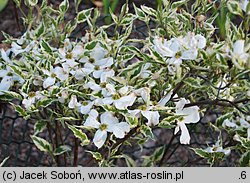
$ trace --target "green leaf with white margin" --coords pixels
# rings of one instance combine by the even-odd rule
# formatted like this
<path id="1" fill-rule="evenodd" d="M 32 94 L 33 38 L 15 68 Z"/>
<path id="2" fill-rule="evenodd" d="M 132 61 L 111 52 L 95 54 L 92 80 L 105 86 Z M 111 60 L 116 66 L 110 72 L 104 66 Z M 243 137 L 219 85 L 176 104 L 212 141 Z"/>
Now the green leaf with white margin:
<path id="1" fill-rule="evenodd" d="M 93 158 L 98 161 L 102 160 L 103 159 L 101 154 L 99 152 L 85 151 L 88 153 L 92 154 Z"/>
<path id="2" fill-rule="evenodd" d="M 243 15 L 239 2 L 238 2 L 234 0 L 229 0 L 227 3 L 228 10 L 233 14 L 243 16 Z"/>
<path id="3" fill-rule="evenodd" d="M 52 53 L 52 49 L 48 43 L 44 40 L 42 40 L 41 43 L 41 47 L 48 53 Z"/>
<path id="4" fill-rule="evenodd" d="M 180 1 L 175 2 L 171 5 L 171 9 L 174 9 L 179 7 L 183 5 L 188 1 L 186 0 L 182 0 Z"/>
<path id="5" fill-rule="evenodd" d="M 136 163 L 132 158 L 127 155 L 123 154 L 125 155 L 122 155 L 122 156 L 125 160 L 128 167 L 136 167 Z"/>
<path id="6" fill-rule="evenodd" d="M 154 151 L 154 152 L 152 156 L 152 157 L 155 163 L 156 162 L 157 162 L 161 160 L 165 152 L 165 146 L 163 146 L 158 148 Z"/>
<path id="7" fill-rule="evenodd" d="M 145 136 L 151 138 L 153 141 L 154 139 L 154 133 L 153 135 L 152 131 L 150 127 L 146 125 L 142 125 L 140 128 L 140 132 Z"/>
<path id="8" fill-rule="evenodd" d="M 26 120 L 30 118 L 30 115 L 24 110 L 26 109 L 24 109 L 19 105 L 13 104 L 15 103 L 10 103 L 14 108 L 15 111 L 19 113 L 18 114 L 24 118 Z"/>
<path id="9" fill-rule="evenodd" d="M 241 157 L 239 162 L 241 167 L 250 167 L 250 150 L 248 150 L 248 151 L 244 153 Z"/>
<path id="10" fill-rule="evenodd" d="M 68 10 L 69 6 L 69 4 L 68 0 L 64 0 L 59 6 L 59 10 L 64 13 Z"/>
<path id="11" fill-rule="evenodd" d="M 43 107 L 43 108 L 47 107 L 52 104 L 55 100 L 53 99 L 45 98 L 47 99 L 39 100 L 36 104 L 36 108 Z"/>
<path id="12" fill-rule="evenodd" d="M 56 156 L 63 154 L 63 153 L 71 151 L 71 147 L 70 147 L 66 145 L 62 145 L 58 147 L 54 150 L 53 155 Z"/>
<path id="13" fill-rule="evenodd" d="M 197 78 L 197 79 L 190 77 L 189 77 L 185 79 L 184 82 L 185 83 L 190 86 L 194 88 L 201 88 L 200 80 Z"/>
<path id="14" fill-rule="evenodd" d="M 25 0 L 25 4 L 28 6 L 35 6 L 38 2 L 38 0 Z"/>
<path id="15" fill-rule="evenodd" d="M 146 14 L 156 17 L 157 15 L 156 9 L 155 11 L 153 8 L 152 8 L 142 5 L 141 8 Z"/>
<path id="16" fill-rule="evenodd" d="M 138 123 L 138 118 L 134 116 L 129 115 L 125 115 L 126 120 L 130 125 L 132 128 L 136 127 L 137 126 L 139 122 Z"/>
<path id="17" fill-rule="evenodd" d="M 31 137 L 34 143 L 38 149 L 44 152 L 52 153 L 52 148 L 51 144 L 44 139 L 36 136 L 35 135 L 31 136 Z"/>
<path id="18" fill-rule="evenodd" d="M 81 146 L 84 146 L 89 144 L 90 142 L 86 134 L 82 132 L 83 131 L 74 127 L 74 126 L 67 123 L 66 123 L 69 129 L 73 132 L 75 137 L 79 139 L 80 139 L 81 142 Z"/>
<path id="19" fill-rule="evenodd" d="M 198 155 L 203 158 L 209 158 L 209 153 L 202 149 L 198 148 L 192 148 L 190 149 L 194 150 L 194 152 Z"/>
<path id="20" fill-rule="evenodd" d="M 182 116 L 176 115 L 172 116 L 169 116 L 163 119 L 158 125 L 158 127 L 169 129 L 171 129 L 176 126 L 172 125 L 172 123 L 173 123 L 177 120 L 181 118 L 182 118 Z"/>
<path id="21" fill-rule="evenodd" d="M 77 21 L 78 23 L 82 23 L 86 21 L 90 16 L 91 14 L 92 8 L 90 9 L 80 11 L 77 15 Z"/>
<path id="22" fill-rule="evenodd" d="M 0 164 L 0 167 L 3 167 L 5 163 L 6 163 L 9 158 L 10 157 L 6 157 Z"/>
<path id="23" fill-rule="evenodd" d="M 1 91 L 0 89 L 0 94 L 1 92 L 4 94 L 0 95 L 0 99 L 6 101 L 10 101 L 14 99 L 22 100 L 22 96 L 19 94 L 15 92 L 11 91 Z"/>
<path id="24" fill-rule="evenodd" d="M 133 4 L 135 12 L 136 15 L 139 20 L 146 21 L 147 17 L 145 13 L 139 8 L 136 7 L 134 3 Z"/>
<path id="25" fill-rule="evenodd" d="M 230 119 L 231 118 L 233 114 L 231 113 L 227 113 L 217 118 L 215 123 L 216 125 L 216 126 L 220 127 L 226 119 Z"/>
<path id="26" fill-rule="evenodd" d="M 40 120 L 36 122 L 34 126 L 34 135 L 36 135 L 41 132 L 45 129 L 47 125 L 47 121 L 43 120 Z"/>

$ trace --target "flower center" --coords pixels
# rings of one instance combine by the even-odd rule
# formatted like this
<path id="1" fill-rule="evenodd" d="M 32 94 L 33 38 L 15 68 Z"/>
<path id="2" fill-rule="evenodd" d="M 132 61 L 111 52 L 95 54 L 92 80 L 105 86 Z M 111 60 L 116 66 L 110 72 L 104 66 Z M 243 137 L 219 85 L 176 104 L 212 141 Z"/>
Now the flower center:
<path id="1" fill-rule="evenodd" d="M 218 148 L 217 147 L 213 147 L 212 149 L 213 151 L 217 151 Z"/>
<path id="2" fill-rule="evenodd" d="M 147 107 L 146 105 L 142 105 L 137 108 L 140 110 L 144 111 L 148 108 Z"/>
<path id="3" fill-rule="evenodd" d="M 36 94 L 33 90 L 32 92 L 29 92 L 28 95 L 29 98 L 32 98 L 36 96 Z"/>
<path id="4" fill-rule="evenodd" d="M 82 104 L 83 106 L 87 106 L 88 104 L 88 102 L 87 101 L 83 101 Z"/>
<path id="5" fill-rule="evenodd" d="M 12 76 L 14 75 L 10 72 L 8 72 L 7 76 Z"/>
<path id="6" fill-rule="evenodd" d="M 101 124 L 99 128 L 102 132 L 103 131 L 107 129 L 108 125 L 106 124 Z"/>
<path id="7" fill-rule="evenodd" d="M 55 72 L 54 74 L 53 72 L 51 75 L 52 78 L 55 78 L 56 76 Z"/>
<path id="8" fill-rule="evenodd" d="M 120 97 L 118 93 L 117 93 L 113 95 L 112 94 L 112 99 L 115 100 L 121 99 L 120 98 Z"/>
<path id="9" fill-rule="evenodd" d="M 70 52 L 66 54 L 66 58 L 68 59 L 72 59 L 73 57 L 73 56 L 72 52 Z"/>
<path id="10" fill-rule="evenodd" d="M 102 82 L 101 84 L 100 82 L 100 86 L 103 88 L 106 88 L 107 83 L 106 82 Z"/>
<path id="11" fill-rule="evenodd" d="M 175 56 L 177 59 L 181 57 L 181 52 L 179 52 L 181 51 L 177 52 Z"/>
<path id="12" fill-rule="evenodd" d="M 92 63 L 96 62 L 95 61 L 95 59 L 93 58 L 89 58 L 89 62 Z"/>
<path id="13" fill-rule="evenodd" d="M 95 66 L 94 69 L 95 70 L 100 70 L 100 67 L 99 66 Z"/>

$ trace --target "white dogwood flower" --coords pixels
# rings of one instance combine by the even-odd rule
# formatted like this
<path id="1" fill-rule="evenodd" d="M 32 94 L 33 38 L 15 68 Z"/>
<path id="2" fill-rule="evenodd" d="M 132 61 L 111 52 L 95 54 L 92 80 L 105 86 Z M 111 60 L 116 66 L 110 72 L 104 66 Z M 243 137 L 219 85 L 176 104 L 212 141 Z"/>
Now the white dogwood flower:
<path id="1" fill-rule="evenodd" d="M 44 79 L 43 86 L 45 88 L 47 88 L 54 85 L 56 81 L 56 77 L 57 78 L 61 81 L 66 81 L 64 80 L 68 79 L 69 75 L 67 71 L 66 71 L 62 68 L 58 66 L 54 68 L 49 69 L 51 70 L 49 71 L 44 69 L 43 72 L 44 74 L 48 76 L 48 77 Z"/>
<path id="2" fill-rule="evenodd" d="M 43 99 L 44 98 L 45 98 L 41 93 L 40 91 L 35 91 L 37 92 L 29 92 L 28 94 L 22 93 L 22 94 L 24 97 L 23 101 L 22 102 L 22 103 L 26 109 L 30 109 L 30 108 L 33 104 L 39 100 Z"/>
<path id="3" fill-rule="evenodd" d="M 135 117 L 139 118 L 140 116 L 140 114 L 146 118 L 147 120 L 146 125 L 150 126 L 154 126 L 158 124 L 159 124 L 160 115 L 158 111 L 153 111 L 154 106 L 150 106 L 146 107 L 147 106 L 140 106 L 142 107 L 138 107 L 141 109 L 129 110 L 128 109 L 129 114 Z"/>
<path id="4" fill-rule="evenodd" d="M 93 140 L 94 144 L 99 148 L 101 148 L 104 144 L 106 140 L 107 136 L 108 131 L 109 132 L 114 134 L 116 138 L 124 138 L 127 132 L 128 133 L 130 130 L 130 125 L 126 122 L 119 122 L 118 118 L 117 118 L 110 112 L 106 112 L 100 115 L 100 122 L 97 121 L 98 113 L 96 110 L 91 110 L 89 114 L 89 116 L 86 120 L 84 124 L 84 126 L 90 127 L 98 129 L 95 134 Z"/>
<path id="5" fill-rule="evenodd" d="M 246 12 L 248 3 L 249 3 L 249 0 L 240 0 L 239 4 L 240 4 L 241 9 L 245 12 Z"/>
<path id="6" fill-rule="evenodd" d="M 231 150 L 229 149 L 225 149 L 223 148 L 220 140 L 218 140 L 215 144 L 210 147 L 207 147 L 204 151 L 208 152 L 209 153 L 214 153 L 219 152 L 224 153 L 227 157 L 231 152 Z"/>
<path id="7" fill-rule="evenodd" d="M 181 130 L 180 143 L 183 144 L 189 144 L 190 142 L 190 137 L 186 124 L 195 123 L 199 122 L 200 118 L 199 113 L 199 107 L 197 106 L 188 107 L 184 108 L 185 104 L 188 104 L 189 102 L 190 101 L 183 98 L 181 98 L 176 104 L 176 115 L 180 115 L 184 117 L 182 119 L 177 121 L 177 125 L 175 129 L 175 134 L 180 130 Z"/>
<path id="8" fill-rule="evenodd" d="M 24 81 L 23 79 L 13 73 L 13 72 L 9 66 L 7 66 L 6 69 L 1 69 L 0 72 L 0 78 L 2 78 L 0 84 L 0 90 L 0 95 L 3 95 L 3 92 L 1 92 L 2 91 L 8 91 L 12 85 L 13 85 L 14 81 L 18 81 L 19 83 L 23 83 Z"/>
<path id="9" fill-rule="evenodd" d="M 62 62 L 66 61 L 73 62 L 76 60 L 80 59 L 81 56 L 84 52 L 84 50 L 82 46 L 83 45 L 77 44 L 74 46 L 72 42 L 71 43 L 69 39 L 65 39 L 64 43 L 64 47 L 58 49 L 59 55 L 61 59 L 60 61 Z"/>
<path id="10" fill-rule="evenodd" d="M 250 122 L 248 122 L 249 120 L 249 118 L 245 117 L 237 117 L 236 120 L 231 120 L 231 121 L 228 119 L 224 120 L 224 122 L 222 124 L 223 127 L 227 127 L 236 129 L 245 128 L 247 129 L 247 139 L 250 140 Z"/>
<path id="11" fill-rule="evenodd" d="M 198 49 L 203 49 L 206 45 L 206 39 L 201 35 L 195 35 L 192 33 L 188 33 L 183 39 L 182 37 L 174 38 L 168 40 L 156 37 L 154 40 L 154 49 L 163 56 L 166 57 L 171 57 L 165 61 L 168 63 L 168 69 L 171 74 L 175 74 L 182 63 L 182 60 L 195 60 L 197 57 L 198 53 Z"/>
<path id="12" fill-rule="evenodd" d="M 136 97 L 135 93 L 131 92 L 133 93 L 128 94 L 130 95 L 120 96 L 120 94 L 118 93 L 116 93 L 109 97 L 106 97 L 98 101 L 101 105 L 107 105 L 114 104 L 115 107 L 120 110 L 124 110 L 128 107 L 133 105 L 136 99 Z"/>
<path id="13" fill-rule="evenodd" d="M 232 57 L 232 61 L 236 67 L 240 68 L 245 64 L 248 62 L 249 57 L 249 53 L 246 52 L 245 47 L 245 40 L 237 40 L 233 45 L 233 51 L 231 53 Z"/>
<path id="14" fill-rule="evenodd" d="M 72 109 L 78 108 L 80 105 L 80 104 L 77 100 L 77 99 L 76 95 L 72 95 L 71 98 L 71 99 L 68 105 L 69 108 Z"/>

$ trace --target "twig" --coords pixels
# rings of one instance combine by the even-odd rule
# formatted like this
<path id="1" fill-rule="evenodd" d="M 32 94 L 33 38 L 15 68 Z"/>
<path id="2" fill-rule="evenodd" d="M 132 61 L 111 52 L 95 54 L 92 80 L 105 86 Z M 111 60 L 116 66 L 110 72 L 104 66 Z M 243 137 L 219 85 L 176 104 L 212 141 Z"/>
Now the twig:
<path id="1" fill-rule="evenodd" d="M 74 138 L 74 147 L 75 145 L 74 151 L 74 155 L 73 166 L 76 167 L 78 166 L 78 144 L 79 146 L 78 140 L 75 136 Z"/>
<path id="2" fill-rule="evenodd" d="M 170 148 L 174 139 L 175 139 L 176 135 L 173 135 L 170 140 L 166 148 L 165 149 L 164 153 L 160 161 L 159 162 L 158 166 L 160 166 L 158 167 L 162 166 L 164 160 L 168 152 L 168 151 Z"/>
<path id="3" fill-rule="evenodd" d="M 17 25 L 19 31 L 21 32 L 21 30 L 19 22 L 19 18 L 16 6 L 13 0 L 12 1 L 12 3 L 14 12 Z"/>
<path id="4" fill-rule="evenodd" d="M 234 107 L 242 113 L 246 115 L 250 115 L 250 112 L 243 111 L 237 104 L 237 103 L 248 102 L 250 101 L 250 99 L 244 99 L 237 101 L 231 101 L 224 99 L 218 99 L 214 100 L 206 100 L 190 103 L 185 105 L 185 107 L 189 107 L 197 105 L 197 106 L 206 105 L 216 105 L 226 107 Z"/>

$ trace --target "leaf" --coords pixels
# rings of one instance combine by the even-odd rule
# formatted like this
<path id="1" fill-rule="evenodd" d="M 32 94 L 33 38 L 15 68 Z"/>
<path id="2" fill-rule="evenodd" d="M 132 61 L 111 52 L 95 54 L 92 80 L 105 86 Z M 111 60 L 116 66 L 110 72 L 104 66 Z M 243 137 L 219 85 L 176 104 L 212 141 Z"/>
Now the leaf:
<path id="1" fill-rule="evenodd" d="M 136 167 L 136 163 L 132 158 L 127 155 L 123 154 L 125 155 L 122 155 L 122 156 L 125 160 L 128 167 Z"/>
<path id="2" fill-rule="evenodd" d="M 82 23 L 86 21 L 90 16 L 91 14 L 92 8 L 90 9 L 88 9 L 80 11 L 77 15 L 77 21 L 78 23 Z"/>
<path id="3" fill-rule="evenodd" d="M 92 154 L 93 158 L 97 160 L 98 161 L 102 160 L 103 159 L 101 154 L 99 152 L 85 151 Z"/>
<path id="4" fill-rule="evenodd" d="M 146 125 L 142 125 L 140 128 L 140 132 L 144 134 L 144 136 L 151 138 L 153 141 L 154 139 L 154 133 L 153 135 L 152 131 L 150 127 Z"/>
<path id="5" fill-rule="evenodd" d="M 156 17 L 157 15 L 156 10 L 155 10 L 152 8 L 142 5 L 141 8 L 143 11 L 149 15 Z"/>
<path id="6" fill-rule="evenodd" d="M 26 4 L 26 5 L 35 6 L 38 2 L 38 0 L 25 0 Z M 28 1 L 28 2 L 27 3 L 27 1 Z"/>
<path id="7" fill-rule="evenodd" d="M 52 53 L 52 49 L 48 43 L 44 40 L 42 40 L 41 43 L 41 47 L 48 53 Z"/>
<path id="8" fill-rule="evenodd" d="M 54 156 L 57 156 L 63 154 L 63 153 L 71 151 L 71 147 L 70 147 L 66 145 L 62 145 L 58 147 L 54 150 L 54 153 L 53 151 Z"/>
<path id="9" fill-rule="evenodd" d="M 90 142 L 86 134 L 81 131 L 83 130 L 78 129 L 71 125 L 67 123 L 68 128 L 73 132 L 75 137 L 79 139 L 80 139 L 81 143 L 81 146 L 84 146 L 89 144 Z"/>
<path id="10" fill-rule="evenodd" d="M 241 157 L 239 161 L 241 167 L 250 167 L 250 151 L 248 151 L 244 153 Z"/>
<path id="11" fill-rule="evenodd" d="M 36 31 L 36 37 L 40 38 L 39 37 L 45 32 L 45 26 L 43 22 L 39 25 L 39 26 L 37 30 Z"/>
<path id="12" fill-rule="evenodd" d="M 1 0 L 0 3 L 0 12 L 5 8 L 8 2 L 8 0 Z"/>
<path id="13" fill-rule="evenodd" d="M 203 158 L 209 158 L 209 153 L 208 153 L 202 149 L 198 148 L 190 148 L 195 151 L 194 152 L 198 155 Z"/>
<path id="14" fill-rule="evenodd" d="M 23 117 L 25 117 L 23 118 L 27 120 L 30 116 L 25 110 L 26 109 L 24 109 L 19 105 L 13 104 L 15 103 L 10 103 L 14 108 L 15 111 L 18 112 L 19 115 Z"/>
<path id="15" fill-rule="evenodd" d="M 44 152 L 52 153 L 52 148 L 51 144 L 44 139 L 36 136 L 35 135 L 31 136 L 31 137 L 34 143 L 38 149 Z"/>
<path id="16" fill-rule="evenodd" d="M 138 123 L 138 118 L 134 116 L 126 115 L 125 114 L 126 121 L 129 123 L 132 128 L 137 126 L 139 122 Z"/>
<path id="17" fill-rule="evenodd" d="M 186 0 L 182 0 L 180 1 L 175 2 L 171 5 L 171 9 L 174 9 L 179 7 L 183 5 L 188 1 Z"/>
<path id="18" fill-rule="evenodd" d="M 8 101 L 12 101 L 13 99 L 17 99 L 21 100 L 22 98 L 23 97 L 19 94 L 15 92 L 9 91 L 1 91 L 0 89 L 0 94 L 1 92 L 4 94 L 0 95 L 0 100 Z"/>
<path id="19" fill-rule="evenodd" d="M 94 41 L 89 42 L 85 44 L 85 49 L 90 50 L 94 49 L 94 48 L 97 44 L 98 43 L 95 39 Z"/>
<path id="20" fill-rule="evenodd" d="M 152 157 L 155 163 L 156 162 L 157 162 L 161 160 L 165 152 L 165 146 L 164 146 L 157 148 L 154 153 Z"/>
<path id="21" fill-rule="evenodd" d="M 199 79 L 191 78 L 193 77 L 189 77 L 185 79 L 184 82 L 185 83 L 190 86 L 194 88 L 201 88 L 200 81 Z"/>
<path id="22" fill-rule="evenodd" d="M 0 164 L 0 167 L 3 167 L 5 163 L 6 163 L 9 158 L 10 157 L 6 157 Z"/>
<path id="23" fill-rule="evenodd" d="M 134 3 L 133 4 L 135 12 L 135 13 L 138 19 L 139 17 L 140 20 L 144 20 L 145 22 L 146 16 L 146 15 L 141 9 L 136 7 Z"/>
<path id="24" fill-rule="evenodd" d="M 158 127 L 169 129 L 171 129 L 176 126 L 172 125 L 172 123 L 173 123 L 177 120 L 181 118 L 182 118 L 182 116 L 176 115 L 172 116 L 169 116 L 163 119 L 158 125 Z"/>
<path id="25" fill-rule="evenodd" d="M 227 119 L 231 118 L 232 114 L 233 113 L 227 113 L 217 118 L 215 124 L 217 125 L 215 126 L 219 126 L 218 127 L 222 125 L 223 122 Z"/>
<path id="26" fill-rule="evenodd" d="M 229 0 L 227 3 L 228 10 L 233 14 L 243 16 L 243 15 L 239 2 L 233 0 Z"/>
<path id="27" fill-rule="evenodd" d="M 47 121 L 41 120 L 40 120 L 36 122 L 34 126 L 34 135 L 36 135 L 41 132 L 45 129 L 47 125 Z"/>
<path id="28" fill-rule="evenodd" d="M 134 15 L 132 14 L 128 14 L 124 17 L 123 18 L 120 23 L 120 25 L 128 25 L 132 24 L 132 23 L 134 19 Z"/>
<path id="29" fill-rule="evenodd" d="M 44 108 L 49 106 L 56 100 L 48 98 L 47 99 L 39 100 L 36 104 L 36 108 L 43 107 Z"/>
<path id="30" fill-rule="evenodd" d="M 59 10 L 64 13 L 68 10 L 69 6 L 69 4 L 68 0 L 64 0 L 59 6 Z"/>

